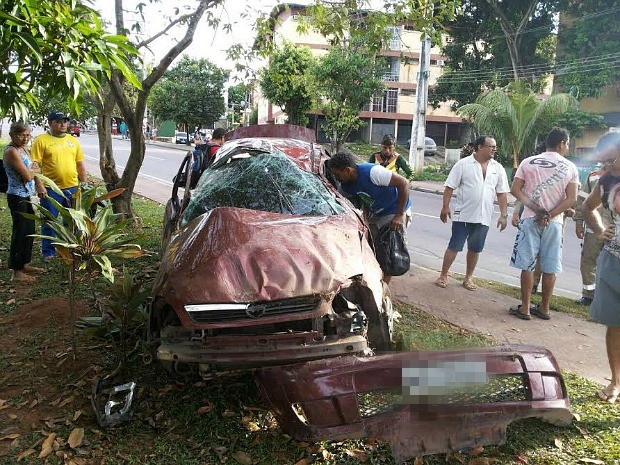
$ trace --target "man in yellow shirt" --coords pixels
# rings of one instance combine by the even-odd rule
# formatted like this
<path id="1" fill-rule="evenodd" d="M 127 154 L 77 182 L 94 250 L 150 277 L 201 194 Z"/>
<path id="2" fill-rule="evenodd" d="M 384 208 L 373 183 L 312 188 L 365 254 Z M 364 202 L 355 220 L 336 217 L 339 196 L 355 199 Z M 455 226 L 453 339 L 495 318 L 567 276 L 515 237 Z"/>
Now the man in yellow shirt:
<path id="1" fill-rule="evenodd" d="M 69 117 L 60 111 L 54 110 L 48 114 L 48 120 L 50 131 L 37 137 L 32 144 L 31 153 L 32 159 L 39 164 L 42 174 L 54 181 L 63 192 L 63 198 L 48 188 L 37 178 L 36 183 L 36 191 L 41 201 L 41 205 L 47 209 L 52 215 L 57 216 L 58 212 L 47 198 L 52 197 L 62 205 L 71 206 L 71 200 L 73 195 L 77 190 L 79 183 L 87 181 L 87 175 L 84 163 L 84 155 L 78 140 L 69 134 L 67 134 Z M 56 253 L 50 239 L 42 239 L 42 253 L 44 258 L 53 258 Z M 41 225 L 42 235 L 54 236 L 53 230 L 45 225 Z"/>

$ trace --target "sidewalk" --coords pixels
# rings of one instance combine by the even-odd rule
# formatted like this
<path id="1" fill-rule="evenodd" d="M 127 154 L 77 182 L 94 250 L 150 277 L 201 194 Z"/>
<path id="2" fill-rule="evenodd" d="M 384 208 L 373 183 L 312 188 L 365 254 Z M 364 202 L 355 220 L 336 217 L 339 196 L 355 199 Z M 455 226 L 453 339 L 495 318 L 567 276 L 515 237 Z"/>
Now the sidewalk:
<path id="1" fill-rule="evenodd" d="M 541 345 L 550 349 L 558 361 L 562 369 L 572 371 L 602 384 L 608 384 L 606 377 L 610 375 L 605 346 L 605 327 L 601 325 L 562 313 L 553 311 L 551 320 L 545 321 L 535 318 L 528 321 L 521 320 L 508 314 L 509 307 L 518 304 L 518 300 L 481 287 L 475 291 L 468 291 L 461 286 L 459 281 L 450 278 L 448 288 L 441 289 L 434 285 L 438 271 L 420 267 L 413 264 L 411 270 L 403 276 L 393 278 L 390 286 L 393 298 L 409 304 L 465 329 L 482 333 L 491 337 L 500 343 L 512 343 Z M 136 181 L 135 193 L 163 204 L 170 198 L 170 186 L 140 176 Z M 442 182 L 412 182 L 412 189 L 443 194 Z M 96 162 L 86 168 L 91 173 L 98 173 L 98 167 Z"/>
<path id="2" fill-rule="evenodd" d="M 444 189 L 444 183 L 436 181 L 410 181 L 410 189 L 422 192 L 443 195 Z M 514 205 L 515 199 L 512 194 L 508 193 L 507 195 L 508 205 Z M 494 202 L 497 204 L 497 201 Z"/>

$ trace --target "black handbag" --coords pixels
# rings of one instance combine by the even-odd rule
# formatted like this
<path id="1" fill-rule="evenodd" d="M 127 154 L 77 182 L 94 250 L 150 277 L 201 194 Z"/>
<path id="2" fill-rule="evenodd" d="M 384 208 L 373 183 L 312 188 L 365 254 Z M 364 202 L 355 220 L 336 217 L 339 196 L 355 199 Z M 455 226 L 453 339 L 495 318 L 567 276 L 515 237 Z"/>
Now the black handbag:
<path id="1" fill-rule="evenodd" d="M 376 242 L 376 258 L 383 272 L 388 275 L 393 276 L 399 276 L 405 274 L 410 268 L 410 258 L 404 236 L 405 233 L 403 229 L 393 230 L 388 223 L 379 232 L 378 239 Z"/>

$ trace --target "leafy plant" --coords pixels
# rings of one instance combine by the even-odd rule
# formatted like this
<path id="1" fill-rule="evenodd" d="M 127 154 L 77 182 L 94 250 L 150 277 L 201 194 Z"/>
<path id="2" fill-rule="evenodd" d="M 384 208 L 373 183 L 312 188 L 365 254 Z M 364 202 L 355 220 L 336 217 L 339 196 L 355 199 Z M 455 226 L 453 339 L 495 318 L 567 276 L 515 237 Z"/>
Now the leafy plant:
<path id="1" fill-rule="evenodd" d="M 105 311 L 102 316 L 80 317 L 76 323 L 77 327 L 101 338 L 111 338 L 115 340 L 120 340 L 120 366 L 124 367 L 130 355 L 128 351 L 128 342 L 133 339 L 137 340 L 136 348 L 144 331 L 148 320 L 146 308 L 147 299 L 150 294 L 150 288 L 145 289 L 142 281 L 136 281 L 130 272 L 123 266 L 123 278 L 109 283 L 104 304 Z"/>
<path id="2" fill-rule="evenodd" d="M 124 189 L 118 189 L 96 198 L 96 188 L 78 188 L 72 199 L 72 207 L 66 207 L 51 197 L 47 198 L 59 213 L 55 218 L 47 209 L 36 203 L 32 204 L 39 215 L 24 215 L 46 224 L 54 231 L 56 237 L 37 234 L 36 237 L 50 239 L 58 254 L 68 267 L 69 281 L 69 299 L 72 345 L 74 360 L 76 355 L 75 320 L 75 295 L 77 284 L 76 273 L 84 272 L 92 285 L 93 276 L 100 275 L 111 282 L 115 281 L 110 256 L 116 256 L 124 259 L 138 257 L 145 253 L 138 244 L 133 244 L 127 234 L 123 232 L 128 224 L 120 215 L 112 213 L 111 206 L 107 205 L 96 209 L 98 203 L 121 194 Z M 63 195 L 61 190 L 48 178 L 38 174 L 39 178 L 56 192 Z"/>
<path id="3" fill-rule="evenodd" d="M 501 157 L 512 157 L 513 167 L 518 167 L 519 155 L 524 155 L 533 150 L 538 137 L 545 136 L 557 118 L 576 106 L 576 100 L 568 94 L 555 94 L 544 100 L 540 100 L 537 95 L 525 81 L 516 81 L 509 84 L 504 88 L 492 90 L 484 93 L 479 96 L 476 103 L 464 105 L 457 110 L 458 114 L 472 121 L 478 131 L 493 135 L 497 141 Z"/>

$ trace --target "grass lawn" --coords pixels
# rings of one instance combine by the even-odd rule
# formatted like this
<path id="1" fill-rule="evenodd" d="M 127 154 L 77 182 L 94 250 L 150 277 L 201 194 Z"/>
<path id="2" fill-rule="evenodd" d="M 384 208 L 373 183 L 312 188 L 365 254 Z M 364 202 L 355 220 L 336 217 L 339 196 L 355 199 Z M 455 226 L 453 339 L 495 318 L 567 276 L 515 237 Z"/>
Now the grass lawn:
<path id="1" fill-rule="evenodd" d="M 0 464 L 98 464 L 196 465 L 217 464 L 393 464 L 388 447 L 373 440 L 357 440 L 311 443 L 297 441 L 282 433 L 270 412 L 266 409 L 250 376 L 227 377 L 208 382 L 173 379 L 155 363 L 147 363 L 139 356 L 134 359 L 132 375 L 138 384 L 136 413 L 133 420 L 125 426 L 103 430 L 97 426 L 88 400 L 94 378 L 106 375 L 113 367 L 114 343 L 80 334 L 78 342 L 78 360 L 71 361 L 66 316 L 67 277 L 64 265 L 58 261 L 47 265 L 50 270 L 31 286 L 17 286 L 10 282 L 7 268 L 0 270 Z M 427 456 L 408 463 L 435 465 L 444 464 L 620 464 L 620 405 L 606 405 L 592 397 L 597 385 L 568 373 L 566 378 L 576 419 L 572 427 L 554 427 L 535 420 L 513 423 L 508 429 L 508 439 L 506 445 L 486 447 L 479 455 L 464 451 L 457 454 Z M 470 333 L 409 306 L 397 302 L 396 306 L 402 317 L 398 325 L 398 344 L 406 349 L 442 349 L 491 345 L 496 343 L 482 335 Z M 137 234 L 137 242 L 152 253 L 146 257 L 124 262 L 135 276 L 148 285 L 157 268 L 163 207 L 148 200 L 135 199 L 135 208 L 142 221 L 142 228 Z M 4 265 L 10 234 L 10 218 L 4 196 L 0 200 L 0 232 L 6 239 L 1 259 Z M 84 285 L 79 304 L 81 314 L 97 314 Z M 46 444 L 51 446 L 49 456 L 37 458 Z M 34 265 L 42 265 L 36 244 Z"/>

